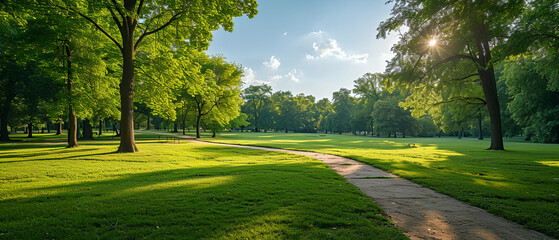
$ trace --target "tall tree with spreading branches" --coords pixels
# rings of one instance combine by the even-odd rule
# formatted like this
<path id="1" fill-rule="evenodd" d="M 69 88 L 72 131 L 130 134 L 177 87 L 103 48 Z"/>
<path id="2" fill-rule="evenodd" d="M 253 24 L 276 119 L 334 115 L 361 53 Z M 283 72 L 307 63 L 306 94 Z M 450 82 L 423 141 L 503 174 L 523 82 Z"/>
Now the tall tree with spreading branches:
<path id="1" fill-rule="evenodd" d="M 492 49 L 505 41 L 510 34 L 514 21 L 518 19 L 524 8 L 525 2 L 521 0 L 503 1 L 476 1 L 472 0 L 444 1 L 437 0 L 429 1 L 393 0 L 394 5 L 390 18 L 380 24 L 377 38 L 385 38 L 391 31 L 406 30 L 400 37 L 400 42 L 393 47 L 395 55 L 386 68 L 393 81 L 409 88 L 421 88 L 433 86 L 433 90 L 441 86 L 451 87 L 457 81 L 479 81 L 483 91 L 484 98 L 490 118 L 491 128 L 491 150 L 504 150 L 502 135 L 501 120 L 494 69 L 494 64 L 499 58 L 492 58 Z"/>
<path id="2" fill-rule="evenodd" d="M 134 86 L 134 77 L 135 73 L 134 60 L 135 54 L 140 51 L 142 46 L 159 49 L 181 46 L 201 48 L 207 48 L 212 37 L 211 31 L 217 30 L 221 27 L 227 31 L 233 31 L 233 22 L 231 18 L 246 15 L 251 18 L 257 14 L 257 4 L 255 0 L 152 0 L 148 1 L 140 0 L 86 0 L 74 1 L 52 0 L 36 0 L 37 4 L 44 7 L 50 11 L 64 11 L 74 13 L 90 22 L 101 33 L 111 40 L 121 53 L 122 59 L 122 78 L 120 84 L 121 118 L 121 137 L 118 152 L 134 152 L 138 150 L 135 143 L 133 118 Z"/>

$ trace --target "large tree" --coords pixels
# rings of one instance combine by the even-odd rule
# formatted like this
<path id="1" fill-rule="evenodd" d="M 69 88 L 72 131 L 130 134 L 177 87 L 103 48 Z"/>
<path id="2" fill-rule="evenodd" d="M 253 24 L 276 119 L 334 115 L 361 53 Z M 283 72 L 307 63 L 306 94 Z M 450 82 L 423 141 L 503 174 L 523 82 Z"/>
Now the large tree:
<path id="1" fill-rule="evenodd" d="M 226 62 L 223 57 L 208 57 L 205 53 L 200 53 L 195 56 L 193 61 L 197 66 L 198 71 L 193 74 L 185 74 L 185 85 L 187 104 L 192 104 L 196 118 L 196 138 L 200 138 L 200 126 L 202 118 L 209 123 L 211 122 L 215 125 L 225 126 L 240 114 L 240 106 L 243 101 L 240 96 L 241 92 L 240 88 L 241 84 L 242 69 L 236 64 Z M 191 68 L 190 63 L 183 68 Z M 185 72 L 190 72 L 190 70 L 185 69 Z"/>
<path id="2" fill-rule="evenodd" d="M 354 81 L 354 86 L 353 93 L 357 95 L 356 107 L 354 112 L 353 123 L 354 130 L 360 131 L 369 132 L 373 135 L 373 128 L 374 120 L 371 116 L 371 114 L 374 110 L 374 104 L 378 101 L 380 97 L 381 87 L 381 83 L 383 76 L 378 73 L 374 74 L 370 73 L 367 73 Z"/>
<path id="3" fill-rule="evenodd" d="M 269 85 L 263 84 L 261 85 L 251 85 L 243 90 L 243 98 L 246 102 L 245 101 L 246 110 L 249 116 L 249 120 L 254 128 L 254 132 L 259 132 L 262 125 L 261 122 L 261 118 L 263 110 L 266 109 L 266 104 L 272 103 L 269 101 L 271 94 L 272 89 Z"/>
<path id="4" fill-rule="evenodd" d="M 141 49 L 142 43 L 152 35 L 159 35 L 159 39 L 152 39 L 150 47 L 169 48 L 184 45 L 206 48 L 212 37 L 211 31 L 221 28 L 231 32 L 233 28 L 232 18 L 246 14 L 251 18 L 257 14 L 257 4 L 255 0 L 211 0 L 205 1 L 183 0 L 157 0 L 153 1 L 135 0 L 103 0 L 99 1 L 95 0 L 68 1 L 58 0 L 38 0 L 40 4 L 46 7 L 54 7 L 60 10 L 74 13 L 85 19 L 95 26 L 100 32 L 111 40 L 121 53 L 122 59 L 122 78 L 120 84 L 121 118 L 121 134 L 118 152 L 134 152 L 138 150 L 135 143 L 133 118 L 134 80 L 135 71 L 134 62 L 134 56 Z"/>
<path id="5" fill-rule="evenodd" d="M 333 113 L 330 118 L 332 131 L 341 134 L 350 130 L 351 128 L 351 123 L 353 107 L 355 103 L 355 99 L 350 95 L 351 91 L 342 87 L 339 91 L 333 93 L 333 101 L 332 105 Z"/>
<path id="6" fill-rule="evenodd" d="M 387 68 L 393 79 L 411 88 L 420 87 L 427 85 L 436 86 L 445 86 L 457 81 L 465 81 L 475 79 L 480 81 L 490 118 L 491 128 L 491 145 L 488 149 L 497 150 L 504 150 L 502 138 L 501 119 L 493 64 L 497 59 L 492 58 L 492 49 L 503 41 L 503 37 L 507 36 L 514 21 L 517 20 L 525 4 L 522 0 L 504 1 L 478 1 L 470 0 L 448 1 L 425 1 L 395 0 L 393 9 L 390 18 L 380 24 L 378 38 L 385 38 L 389 32 L 405 29 L 405 33 L 400 36 L 400 41 L 393 49 L 395 56 L 390 62 Z M 452 71 L 457 68 L 460 72 Z"/>
<path id="7" fill-rule="evenodd" d="M 513 59 L 505 64 L 503 77 L 507 86 L 512 99 L 507 106 L 513 118 L 519 125 L 524 127 L 524 133 L 528 139 L 538 142 L 550 142 L 559 143 L 559 89 L 554 88 L 553 83 L 554 79 L 549 75 L 538 72 L 539 61 L 543 59 L 532 59 L 528 56 Z"/>

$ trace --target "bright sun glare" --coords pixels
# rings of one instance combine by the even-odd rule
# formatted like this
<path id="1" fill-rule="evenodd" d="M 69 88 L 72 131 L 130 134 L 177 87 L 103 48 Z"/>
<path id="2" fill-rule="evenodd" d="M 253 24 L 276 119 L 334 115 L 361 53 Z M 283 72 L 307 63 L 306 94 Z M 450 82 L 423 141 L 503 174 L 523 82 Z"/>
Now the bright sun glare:
<path id="1" fill-rule="evenodd" d="M 429 41 L 429 46 L 433 47 L 434 46 L 437 44 L 437 40 L 435 39 L 433 39 Z"/>

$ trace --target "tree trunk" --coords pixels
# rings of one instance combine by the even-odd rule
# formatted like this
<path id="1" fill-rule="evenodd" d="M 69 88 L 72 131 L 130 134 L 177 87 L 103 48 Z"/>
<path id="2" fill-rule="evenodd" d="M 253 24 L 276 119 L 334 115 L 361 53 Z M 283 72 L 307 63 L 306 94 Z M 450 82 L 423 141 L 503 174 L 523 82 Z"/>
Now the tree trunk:
<path id="1" fill-rule="evenodd" d="M 183 118 L 182 125 L 183 125 L 182 132 L 183 135 L 186 135 L 186 132 L 185 121 Z"/>
<path id="2" fill-rule="evenodd" d="M 65 46 L 66 51 L 67 63 L 67 89 L 69 98 L 68 102 L 69 114 L 69 120 L 68 139 L 68 143 L 67 148 L 78 147 L 77 134 L 77 119 L 76 115 L 73 110 L 72 103 L 72 97 L 73 99 L 72 92 L 73 79 L 72 70 L 71 52 L 69 49 L 68 45 Z"/>
<path id="3" fill-rule="evenodd" d="M 47 122 L 47 133 L 50 133 L 51 129 L 51 123 Z"/>
<path id="4" fill-rule="evenodd" d="M 82 139 L 89 139 L 89 140 L 93 139 L 93 128 L 91 124 L 90 123 L 89 119 L 85 118 L 83 122 L 83 134 Z"/>
<path id="5" fill-rule="evenodd" d="M 115 132 L 115 136 L 120 137 L 120 134 L 117 128 L 115 123 L 113 121 L 113 131 Z"/>
<path id="6" fill-rule="evenodd" d="M 120 85 L 121 109 L 120 132 L 120 145 L 117 151 L 122 153 L 127 152 L 131 153 L 139 151 L 135 143 L 134 128 L 134 114 L 133 101 L 134 79 L 134 32 L 136 25 L 135 19 L 131 14 L 123 18 L 123 27 L 120 30 L 122 38 L 123 73 Z M 132 12 L 134 10 L 136 3 L 135 1 L 125 1 L 124 5 L 127 11 Z"/>
<path id="7" fill-rule="evenodd" d="M 178 131 L 178 125 L 175 121 L 174 126 L 173 132 L 177 133 Z"/>
<path id="8" fill-rule="evenodd" d="M 213 130 L 212 138 L 215 138 L 216 136 L 216 132 L 214 131 Z"/>
<path id="9" fill-rule="evenodd" d="M 0 120 L 0 141 L 10 141 L 8 130 L 8 114 L 10 109 L 11 99 L 8 103 L 8 100 L 6 100 L 2 109 Z"/>
<path id="10" fill-rule="evenodd" d="M 62 133 L 62 122 L 60 121 L 58 121 L 57 126 L 57 131 L 56 135 L 61 135 Z"/>
<path id="11" fill-rule="evenodd" d="M 199 115 L 197 116 L 196 131 L 196 138 L 200 138 L 200 127 L 201 115 Z"/>
<path id="12" fill-rule="evenodd" d="M 485 25 L 480 23 L 474 33 L 476 40 L 476 44 L 479 54 L 479 64 L 478 71 L 490 119 L 491 127 L 491 144 L 488 150 L 504 150 L 504 147 L 502 133 L 501 119 L 496 82 L 495 78 L 494 69 L 490 62 L 491 56 L 490 47 L 486 32 Z"/>
<path id="13" fill-rule="evenodd" d="M 41 127 L 41 134 L 45 134 L 44 133 L 45 128 L 43 127 Z"/>
<path id="14" fill-rule="evenodd" d="M 28 128 L 28 136 L 26 137 L 31 138 L 34 136 L 32 134 L 33 130 L 32 132 L 33 127 L 33 123 L 28 123 L 27 130 Z"/>
<path id="15" fill-rule="evenodd" d="M 102 126 L 103 122 L 100 118 L 99 122 L 99 126 L 98 135 L 101 136 L 102 134 Z"/>
<path id="16" fill-rule="evenodd" d="M 391 136 L 391 132 L 388 132 L 388 138 L 392 137 Z"/>
<path id="17" fill-rule="evenodd" d="M 483 140 L 483 136 L 482 121 L 482 114 L 480 113 L 478 117 L 478 123 L 479 133 L 478 140 Z"/>

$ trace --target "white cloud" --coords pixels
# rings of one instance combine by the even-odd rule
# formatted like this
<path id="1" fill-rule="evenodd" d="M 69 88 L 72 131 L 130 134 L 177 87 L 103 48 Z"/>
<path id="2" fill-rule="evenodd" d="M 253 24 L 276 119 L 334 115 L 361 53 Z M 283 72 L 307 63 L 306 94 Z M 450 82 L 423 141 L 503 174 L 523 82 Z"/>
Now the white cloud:
<path id="1" fill-rule="evenodd" d="M 263 62 L 263 64 L 267 67 L 272 69 L 273 70 L 277 70 L 281 64 L 281 63 L 278 58 L 274 57 L 276 56 L 271 56 L 270 61 L 268 62 Z"/>
<path id="2" fill-rule="evenodd" d="M 337 41 L 334 39 L 328 39 L 328 41 L 317 44 L 315 41 L 313 44 L 313 48 L 316 54 L 315 56 L 307 54 L 305 59 L 311 60 L 323 58 L 333 57 L 340 60 L 349 61 L 353 61 L 356 63 L 367 63 L 368 58 L 368 54 L 348 54 L 339 47 Z"/>
<path id="3" fill-rule="evenodd" d="M 286 36 L 288 33 L 289 32 L 285 32 L 284 31 L 283 36 Z"/>
<path id="4" fill-rule="evenodd" d="M 244 75 L 242 79 L 242 80 L 245 84 L 246 85 L 260 85 L 268 82 L 263 81 L 259 80 L 258 79 L 257 81 L 255 72 L 252 68 L 244 67 L 243 66 Z"/>
<path id="5" fill-rule="evenodd" d="M 307 35 L 310 37 L 314 37 L 321 38 L 327 33 L 321 30 L 320 30 L 316 32 L 311 32 Z"/>
<path id="6" fill-rule="evenodd" d="M 270 79 L 271 81 L 278 80 L 282 79 L 284 77 L 281 75 L 274 75 L 270 77 Z"/>
<path id="7" fill-rule="evenodd" d="M 302 74 L 300 73 L 298 73 L 297 69 L 294 69 L 288 73 L 285 77 L 297 83 L 301 82 L 300 81 L 300 78 Z"/>

